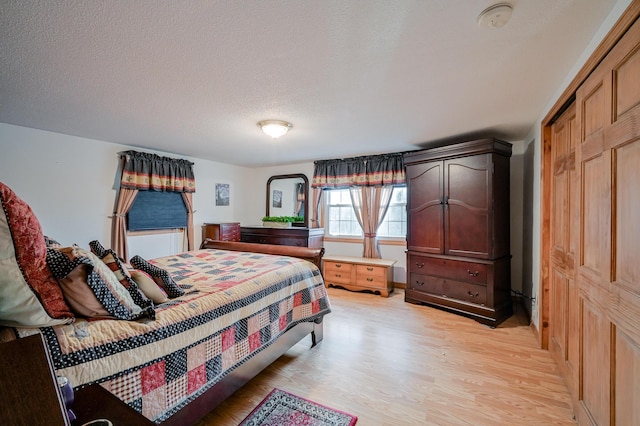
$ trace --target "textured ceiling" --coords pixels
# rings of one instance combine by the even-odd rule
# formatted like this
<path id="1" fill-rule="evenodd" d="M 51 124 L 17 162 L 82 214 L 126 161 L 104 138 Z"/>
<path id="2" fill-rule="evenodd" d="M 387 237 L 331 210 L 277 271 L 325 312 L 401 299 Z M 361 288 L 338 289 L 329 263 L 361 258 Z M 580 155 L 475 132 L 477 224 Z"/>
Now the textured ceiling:
<path id="1" fill-rule="evenodd" d="M 480 28 L 475 21 L 481 11 L 495 2 L 487 0 L 301 0 L 297 1 L 127 0 L 113 1 L 81 0 L 1 0 L 0 5 L 0 122 L 246 166 L 261 166 L 416 149 L 427 143 L 459 135 L 490 134 L 512 141 L 524 138 L 614 5 L 616 0 L 513 0 L 513 19 L 500 30 Z M 287 135 L 275 141 L 262 134 L 255 123 L 266 118 L 288 120 L 295 126 Z"/>

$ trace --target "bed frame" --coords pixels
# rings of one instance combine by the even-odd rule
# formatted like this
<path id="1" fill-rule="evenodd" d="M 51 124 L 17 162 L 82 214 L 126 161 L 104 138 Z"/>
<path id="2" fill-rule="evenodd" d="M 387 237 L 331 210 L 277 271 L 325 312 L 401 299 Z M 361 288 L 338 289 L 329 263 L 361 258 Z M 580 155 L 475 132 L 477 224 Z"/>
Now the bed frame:
<path id="1" fill-rule="evenodd" d="M 301 323 L 288 330 L 272 344 L 228 374 L 224 378 L 176 413 L 160 424 L 170 426 L 178 426 L 194 424 L 277 359 L 297 343 L 310 334 L 312 340 L 311 347 L 313 347 L 323 339 L 323 328 L 322 319 L 316 323 Z M 313 248 L 221 241 L 206 239 L 199 248 L 204 249 L 219 249 L 291 256 L 308 260 L 322 268 L 320 264 L 324 253 L 324 248 Z"/>

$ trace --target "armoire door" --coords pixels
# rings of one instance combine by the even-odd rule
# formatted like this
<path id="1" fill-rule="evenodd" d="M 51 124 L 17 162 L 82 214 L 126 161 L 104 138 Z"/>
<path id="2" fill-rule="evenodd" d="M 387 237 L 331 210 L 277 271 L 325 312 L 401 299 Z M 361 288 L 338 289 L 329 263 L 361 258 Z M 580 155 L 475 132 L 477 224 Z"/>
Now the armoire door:
<path id="1" fill-rule="evenodd" d="M 407 249 L 428 253 L 439 254 L 444 253 L 443 204 L 443 161 L 432 161 L 407 167 L 406 176 L 409 194 L 408 217 L 408 227 L 410 231 L 407 236 Z"/>
<path id="2" fill-rule="evenodd" d="M 445 214 L 444 221 L 445 228 L 444 237 L 445 254 L 465 257 L 490 258 L 493 244 L 491 230 L 491 209 L 493 205 L 491 177 L 493 167 L 491 154 L 476 155 L 451 159 L 444 162 L 444 210 Z"/>
<path id="3" fill-rule="evenodd" d="M 636 425 L 640 424 L 640 250 L 640 21 L 636 21 L 580 88 L 576 94 L 577 124 L 580 131 L 576 152 L 580 187 L 579 250 L 577 257 L 577 276 L 582 304 L 581 309 L 581 347 L 578 419 L 581 424 L 612 425 Z"/>
<path id="4" fill-rule="evenodd" d="M 551 128 L 551 145 L 552 171 L 550 209 L 551 213 L 550 222 L 550 269 L 549 273 L 552 291 L 550 295 L 550 340 L 549 349 L 573 395 L 578 388 L 579 370 L 579 324 L 580 304 L 578 288 L 575 276 L 575 255 L 578 244 L 578 197 L 575 152 L 577 135 L 576 128 L 575 104 L 572 104 L 558 119 Z"/>

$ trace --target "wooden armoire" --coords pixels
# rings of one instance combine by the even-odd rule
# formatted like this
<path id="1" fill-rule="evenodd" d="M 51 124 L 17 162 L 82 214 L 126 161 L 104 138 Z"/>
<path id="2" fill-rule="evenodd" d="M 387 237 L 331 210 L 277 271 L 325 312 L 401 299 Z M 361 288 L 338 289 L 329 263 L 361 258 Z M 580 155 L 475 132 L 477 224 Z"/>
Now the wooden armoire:
<path id="1" fill-rule="evenodd" d="M 484 324 L 494 326 L 512 315 L 510 276 L 510 220 L 509 191 L 511 144 L 494 139 L 481 139 L 407 153 L 404 157 L 407 180 L 407 287 L 405 293 L 405 302 L 426 304 L 469 316 Z"/>
<path id="2" fill-rule="evenodd" d="M 558 365 L 572 395 L 576 417 L 580 425 L 640 425 L 640 35 L 640 1 L 635 0 L 630 6 L 589 62 L 593 66 L 584 69 L 573 93 L 543 121 L 544 150 L 543 154 L 542 271 L 540 327 L 543 346 L 547 345 Z"/>

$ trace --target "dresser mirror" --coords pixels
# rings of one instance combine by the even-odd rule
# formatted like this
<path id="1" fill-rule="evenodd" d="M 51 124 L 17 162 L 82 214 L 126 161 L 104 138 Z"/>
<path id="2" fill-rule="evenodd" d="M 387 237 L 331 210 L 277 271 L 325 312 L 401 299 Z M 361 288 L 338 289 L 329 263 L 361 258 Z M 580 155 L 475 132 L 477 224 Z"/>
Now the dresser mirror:
<path id="1" fill-rule="evenodd" d="M 309 191 L 308 178 L 303 174 L 287 174 L 285 175 L 276 175 L 269 178 L 266 185 L 266 216 L 299 216 L 304 218 L 304 227 L 308 227 L 308 195 Z"/>

